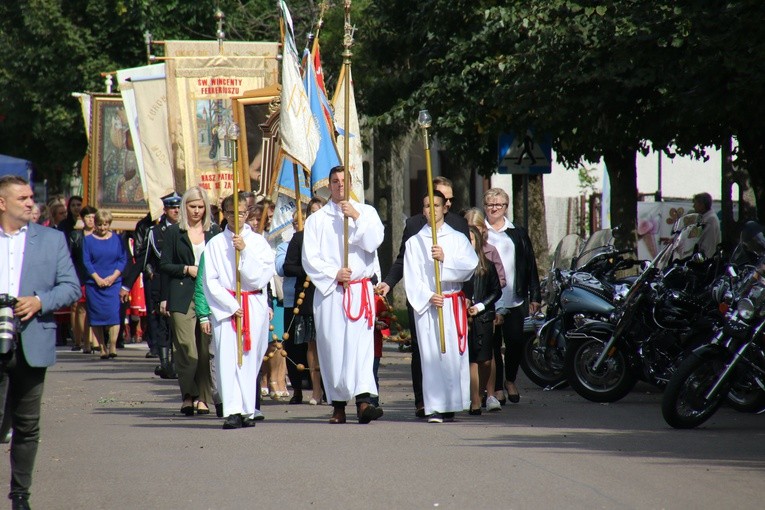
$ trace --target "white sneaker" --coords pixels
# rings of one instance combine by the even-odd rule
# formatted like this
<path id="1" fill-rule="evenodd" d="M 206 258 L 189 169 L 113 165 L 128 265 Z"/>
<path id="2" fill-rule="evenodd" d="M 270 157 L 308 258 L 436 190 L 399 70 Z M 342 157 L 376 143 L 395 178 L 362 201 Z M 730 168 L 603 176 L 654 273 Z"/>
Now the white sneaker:
<path id="1" fill-rule="evenodd" d="M 428 423 L 443 423 L 443 418 L 441 414 L 439 413 L 434 413 L 428 416 Z"/>
<path id="2" fill-rule="evenodd" d="M 501 405 L 499 401 L 496 397 L 492 395 L 493 396 L 488 396 L 486 400 L 486 409 L 488 412 L 501 410 Z"/>
<path id="3" fill-rule="evenodd" d="M 265 418 L 264 414 L 259 410 L 256 408 L 253 412 L 252 416 L 252 420 L 257 421 L 264 420 Z"/>

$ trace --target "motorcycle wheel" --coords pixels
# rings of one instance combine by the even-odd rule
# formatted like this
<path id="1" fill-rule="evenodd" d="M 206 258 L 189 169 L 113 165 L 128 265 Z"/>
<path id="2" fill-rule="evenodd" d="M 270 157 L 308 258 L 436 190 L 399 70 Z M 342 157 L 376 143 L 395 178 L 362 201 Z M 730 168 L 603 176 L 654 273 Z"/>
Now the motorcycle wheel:
<path id="1" fill-rule="evenodd" d="M 563 371 L 563 364 L 564 360 L 558 350 L 550 347 L 544 347 L 542 339 L 535 334 L 531 333 L 526 335 L 523 340 L 522 356 L 520 362 L 521 367 L 526 376 L 534 383 L 543 388 L 552 387 L 558 387 L 567 380 Z"/>
<path id="2" fill-rule="evenodd" d="M 723 388 L 708 400 L 704 396 L 715 383 L 724 368 L 724 363 L 720 356 L 701 356 L 693 354 L 683 362 L 673 376 L 664 392 L 662 400 L 662 413 L 665 420 L 672 428 L 683 429 L 695 428 L 703 423 L 713 415 L 722 403 L 727 392 L 727 388 Z"/>
<path id="3" fill-rule="evenodd" d="M 627 360 L 623 353 L 617 349 L 614 355 L 607 358 L 598 370 L 594 370 L 593 366 L 603 350 L 604 342 L 594 338 L 585 339 L 569 342 L 566 352 L 566 360 L 564 368 L 568 382 L 579 395 L 593 402 L 615 402 L 627 395 L 637 383 L 637 379 L 629 369 Z"/>
<path id="4" fill-rule="evenodd" d="M 748 370 L 744 369 L 743 373 L 734 378 L 726 398 L 726 401 L 729 406 L 737 411 L 747 413 L 755 413 L 765 409 L 765 391 L 761 388 Z"/>

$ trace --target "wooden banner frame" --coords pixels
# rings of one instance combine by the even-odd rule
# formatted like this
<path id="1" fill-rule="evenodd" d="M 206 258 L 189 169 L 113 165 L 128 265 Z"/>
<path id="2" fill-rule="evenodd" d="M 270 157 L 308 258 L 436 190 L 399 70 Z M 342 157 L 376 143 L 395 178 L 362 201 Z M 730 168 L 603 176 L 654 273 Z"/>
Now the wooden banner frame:
<path id="1" fill-rule="evenodd" d="M 240 188 L 261 195 L 267 195 L 275 160 L 279 148 L 278 137 L 278 101 L 280 97 L 280 86 L 274 85 L 266 88 L 247 91 L 241 96 L 232 98 L 233 103 L 232 107 L 234 120 L 240 127 L 239 157 L 242 164 Z"/>

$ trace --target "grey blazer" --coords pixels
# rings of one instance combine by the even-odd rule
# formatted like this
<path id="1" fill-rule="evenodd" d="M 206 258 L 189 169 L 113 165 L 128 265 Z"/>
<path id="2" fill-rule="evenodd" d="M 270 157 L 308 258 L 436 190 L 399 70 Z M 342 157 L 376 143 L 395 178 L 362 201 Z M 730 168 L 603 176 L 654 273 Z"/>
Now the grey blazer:
<path id="1" fill-rule="evenodd" d="M 47 367 L 55 364 L 56 354 L 55 346 L 56 336 L 56 325 L 53 312 L 74 302 L 80 297 L 81 291 L 79 281 L 71 259 L 63 233 L 54 229 L 30 223 L 27 232 L 21 273 L 20 296 L 39 296 L 42 306 L 40 312 L 30 320 L 20 324 L 21 343 L 26 360 L 33 367 Z"/>

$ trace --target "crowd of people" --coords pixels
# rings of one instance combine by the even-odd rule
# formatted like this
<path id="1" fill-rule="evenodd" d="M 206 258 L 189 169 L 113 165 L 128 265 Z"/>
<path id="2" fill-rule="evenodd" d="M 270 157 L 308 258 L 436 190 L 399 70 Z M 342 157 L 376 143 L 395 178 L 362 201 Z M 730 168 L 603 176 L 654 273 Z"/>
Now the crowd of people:
<path id="1" fill-rule="evenodd" d="M 412 379 L 415 414 L 433 424 L 453 420 L 457 412 L 475 416 L 521 399 L 515 384 L 519 355 L 515 343 L 525 315 L 539 307 L 539 285 L 533 250 L 526 231 L 507 221 L 508 194 L 493 188 L 484 195 L 484 208 L 467 210 L 464 217 L 451 211 L 452 185 L 446 178 L 436 178 L 432 207 L 429 195 L 422 198 L 422 213 L 407 219 L 398 258 L 383 278 L 376 252 L 384 237 L 384 226 L 374 206 L 345 199 L 343 167 L 335 167 L 329 175 L 329 201 L 316 197 L 295 219 L 295 234 L 279 243 L 265 240 L 274 205 L 247 192 L 228 196 L 221 205 L 222 219 L 219 223 L 203 187 L 195 187 L 163 197 L 163 214 L 155 221 L 147 214 L 128 236 L 112 231 L 112 213 L 83 205 L 79 196 L 47 206 L 49 225 L 62 232 L 68 246 L 66 263 L 57 263 L 68 295 L 56 302 L 57 308 L 70 305 L 75 350 L 99 354 L 104 361 L 118 357 L 119 338 L 135 336 L 129 327 L 121 331 L 127 313 L 138 316 L 149 357 L 158 357 L 155 375 L 178 381 L 180 413 L 187 416 L 211 414 L 211 405 L 227 430 L 250 427 L 263 417 L 259 400 L 267 396 L 294 404 L 332 405 L 330 424 L 346 424 L 348 403 L 355 404 L 355 418 L 363 425 L 381 418 L 378 371 L 382 340 L 379 312 L 383 299 L 403 277 L 412 333 Z M 40 433 L 25 430 L 17 411 L 9 410 L 15 420 L 12 451 Z M 23 206 L 17 217 L 22 232 L 33 233 L 33 205 L 21 191 Z M 0 213 L 10 191 L 27 190 L 29 185 L 16 182 L 0 187 Z M 7 246 L 14 238 L 4 223 L 2 240 Z M 23 473 L 17 494 L 29 496 Z M 1 280 L 3 291 L 25 293 Z M 22 353 L 28 349 L 21 334 Z M 428 224 L 432 213 L 436 231 Z M 282 348 L 286 356 L 273 355 Z"/>

